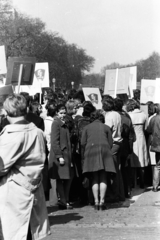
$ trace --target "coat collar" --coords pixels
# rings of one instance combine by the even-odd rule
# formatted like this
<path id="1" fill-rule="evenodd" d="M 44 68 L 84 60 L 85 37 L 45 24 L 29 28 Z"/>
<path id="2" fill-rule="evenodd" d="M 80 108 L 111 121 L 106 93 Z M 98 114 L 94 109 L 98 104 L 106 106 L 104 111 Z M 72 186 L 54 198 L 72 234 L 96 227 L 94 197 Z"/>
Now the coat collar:
<path id="1" fill-rule="evenodd" d="M 18 124 L 18 122 L 15 124 L 10 124 L 4 127 L 5 128 L 1 131 L 0 135 L 1 135 L 5 132 L 11 133 L 14 132 L 20 132 L 29 131 L 36 128 L 35 124 L 31 123 L 26 124 L 26 123 L 19 122 Z"/>
<path id="2" fill-rule="evenodd" d="M 62 126 L 66 125 L 65 122 L 61 121 L 58 117 L 55 117 L 54 120 L 59 121 L 57 122 L 61 125 L 59 126 Z"/>

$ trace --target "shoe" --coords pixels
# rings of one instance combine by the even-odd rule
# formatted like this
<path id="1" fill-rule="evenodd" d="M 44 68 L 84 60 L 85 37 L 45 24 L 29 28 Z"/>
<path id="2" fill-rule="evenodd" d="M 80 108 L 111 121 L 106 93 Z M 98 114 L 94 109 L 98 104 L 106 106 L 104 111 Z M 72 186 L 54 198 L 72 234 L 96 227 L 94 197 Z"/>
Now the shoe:
<path id="1" fill-rule="evenodd" d="M 73 208 L 69 202 L 66 203 L 66 208 L 69 209 L 73 209 Z"/>
<path id="2" fill-rule="evenodd" d="M 97 202 L 94 206 L 94 210 L 99 210 L 99 204 Z"/>
<path id="3" fill-rule="evenodd" d="M 158 189 L 156 188 L 152 188 L 153 193 L 154 192 L 158 192 Z"/>
<path id="4" fill-rule="evenodd" d="M 103 203 L 99 205 L 99 210 L 104 211 L 102 210 L 106 210 L 106 205 Z"/>
<path id="5" fill-rule="evenodd" d="M 64 210 L 67 209 L 67 205 L 59 200 L 58 202 L 58 206 L 60 210 Z"/>

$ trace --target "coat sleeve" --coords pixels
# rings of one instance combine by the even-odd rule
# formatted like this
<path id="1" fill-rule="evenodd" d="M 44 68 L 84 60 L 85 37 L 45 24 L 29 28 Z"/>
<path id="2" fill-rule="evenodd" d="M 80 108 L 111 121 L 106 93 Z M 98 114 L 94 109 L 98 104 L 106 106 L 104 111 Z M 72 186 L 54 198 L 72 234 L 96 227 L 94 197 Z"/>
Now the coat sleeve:
<path id="1" fill-rule="evenodd" d="M 82 165 L 83 167 L 84 157 L 85 147 L 87 143 L 87 130 L 84 126 L 84 129 L 82 130 L 81 145 L 81 155 Z"/>
<path id="2" fill-rule="evenodd" d="M 113 141 L 111 129 L 108 127 L 107 128 L 107 136 L 109 145 L 112 149 L 113 143 Z"/>
<path id="3" fill-rule="evenodd" d="M 54 153 L 57 159 L 58 158 L 63 157 L 62 150 L 61 152 L 60 139 L 60 129 L 61 131 L 59 123 L 55 120 L 54 122 L 53 120 L 51 131 L 51 148 Z"/>
<path id="4" fill-rule="evenodd" d="M 7 174 L 15 163 L 20 159 L 23 154 L 24 150 L 24 139 L 22 135 L 22 133 L 19 137 L 17 134 L 8 134 L 4 133 L 4 135 L 1 135 L 0 138 L 0 176 L 3 176 Z"/>

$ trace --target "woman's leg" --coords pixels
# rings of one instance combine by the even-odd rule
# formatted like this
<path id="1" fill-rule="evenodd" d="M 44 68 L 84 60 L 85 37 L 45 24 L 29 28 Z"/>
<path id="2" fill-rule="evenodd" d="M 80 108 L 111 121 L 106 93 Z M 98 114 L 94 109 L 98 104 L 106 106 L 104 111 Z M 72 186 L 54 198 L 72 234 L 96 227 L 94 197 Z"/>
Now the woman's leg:
<path id="1" fill-rule="evenodd" d="M 139 167 L 138 169 L 137 167 L 139 174 L 140 184 L 140 188 L 144 188 L 145 185 L 144 180 L 144 176 L 145 168 L 143 167 Z"/>
<path id="2" fill-rule="evenodd" d="M 64 189 L 63 180 L 59 179 L 57 179 L 57 190 L 60 197 L 60 201 L 65 204 L 66 204 L 66 201 Z"/>
<path id="3" fill-rule="evenodd" d="M 92 175 L 92 190 L 94 198 L 95 204 L 98 204 L 99 202 L 99 176 L 98 172 L 93 172 Z"/>
<path id="4" fill-rule="evenodd" d="M 69 195 L 71 186 L 74 176 L 74 170 L 72 166 L 71 169 L 71 177 L 72 178 L 63 180 L 64 182 L 64 191 L 66 202 L 69 202 Z"/>
<path id="5" fill-rule="evenodd" d="M 105 202 L 105 198 L 107 187 L 107 176 L 105 171 L 103 170 L 101 171 L 99 171 L 99 177 L 100 191 L 100 204 L 103 204 Z"/>

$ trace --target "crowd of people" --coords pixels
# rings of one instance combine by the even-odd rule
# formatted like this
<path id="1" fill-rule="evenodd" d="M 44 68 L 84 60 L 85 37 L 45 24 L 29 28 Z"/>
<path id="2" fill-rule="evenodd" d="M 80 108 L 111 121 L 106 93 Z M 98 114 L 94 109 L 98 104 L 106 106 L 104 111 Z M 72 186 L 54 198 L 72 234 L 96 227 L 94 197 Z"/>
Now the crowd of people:
<path id="1" fill-rule="evenodd" d="M 125 103 L 119 98 L 114 98 L 108 95 L 102 95 L 102 109 L 96 109 L 90 101 L 85 101 L 83 91 L 76 91 L 73 89 L 68 94 L 51 92 L 43 94 L 43 101 L 41 105 L 37 96 L 32 97 L 26 93 L 14 94 L 7 97 L 1 110 L 0 126 L 1 130 L 0 137 L 0 196 L 0 216 L 2 231 L 5 239 L 33 239 L 40 239 L 50 233 L 49 224 L 47 215 L 46 202 L 50 200 L 50 193 L 52 190 L 52 182 L 56 183 L 56 196 L 59 209 L 72 209 L 75 201 L 82 205 L 93 205 L 93 210 L 106 210 L 106 202 L 112 202 L 123 201 L 131 196 L 133 188 L 138 185 L 142 189 L 153 183 L 153 192 L 158 191 L 160 166 L 160 126 L 159 122 L 160 109 L 160 105 L 149 102 L 147 104 L 148 110 L 148 114 L 144 113 L 141 109 L 139 100 L 136 96 L 132 99 L 128 99 Z"/>

